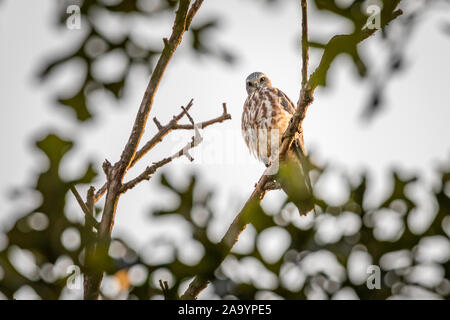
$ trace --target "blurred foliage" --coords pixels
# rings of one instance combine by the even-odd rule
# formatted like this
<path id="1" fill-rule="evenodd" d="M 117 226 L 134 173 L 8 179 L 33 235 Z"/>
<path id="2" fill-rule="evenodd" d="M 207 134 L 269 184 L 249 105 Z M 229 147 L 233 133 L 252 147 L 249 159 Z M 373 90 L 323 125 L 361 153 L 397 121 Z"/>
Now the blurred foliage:
<path id="1" fill-rule="evenodd" d="M 211 221 L 209 208 L 205 202 L 201 200 L 202 210 L 208 213 L 202 223 L 195 222 L 195 216 L 200 212 L 192 192 L 195 178 L 186 190 L 178 190 L 172 185 L 167 186 L 180 197 L 180 205 L 171 211 L 155 212 L 156 215 L 167 214 L 182 215 L 190 224 L 193 231 L 193 238 L 204 245 L 205 255 L 192 274 L 184 273 L 182 279 L 195 274 L 207 277 L 214 273 L 216 278 L 212 282 L 215 294 L 222 298 L 256 299 L 259 291 L 267 291 L 286 299 L 305 299 L 312 290 L 320 290 L 326 297 L 330 297 L 342 288 L 352 288 L 360 299 L 386 299 L 394 295 L 415 296 L 410 289 L 420 287 L 443 298 L 448 298 L 450 293 L 450 246 L 449 237 L 444 228 L 449 232 L 450 206 L 449 194 L 444 191 L 449 186 L 450 171 L 441 171 L 441 186 L 434 194 L 437 205 L 436 215 L 427 229 L 419 234 L 412 233 L 408 225 L 408 219 L 417 206 L 407 195 L 405 188 L 417 183 L 415 178 L 403 179 L 394 171 L 392 175 L 393 191 L 378 208 L 365 209 L 363 204 L 366 200 L 366 177 L 362 178 L 360 184 L 352 186 L 350 194 L 345 204 L 339 207 L 331 207 L 324 200 L 317 199 L 319 216 L 307 226 L 298 226 L 298 212 L 290 207 L 288 199 L 279 211 L 274 214 L 269 214 L 258 204 L 246 215 L 256 231 L 250 242 L 256 243 L 264 231 L 279 227 L 288 232 L 290 245 L 280 253 L 280 258 L 273 261 L 267 261 L 256 245 L 251 252 L 243 254 L 232 253 L 225 263 L 228 267 L 217 267 L 217 260 L 209 262 L 211 267 L 202 272 L 206 265 L 205 256 L 216 257 L 221 254 L 207 236 Z M 360 283 L 353 282 L 348 278 L 351 273 L 349 258 L 354 252 L 362 252 L 369 256 L 372 264 L 384 266 L 381 270 L 381 289 L 368 290 L 365 279 Z M 428 286 L 411 276 L 416 268 L 420 268 L 423 264 L 432 266 L 441 272 L 439 284 Z M 339 279 L 325 266 L 317 265 L 313 271 L 303 263 L 318 253 L 334 258 L 337 266 L 335 270 L 341 268 L 344 272 Z M 398 222 L 397 231 L 387 238 L 379 239 L 384 231 L 380 229 L 381 214 L 388 214 Z M 430 252 L 424 253 L 424 243 L 435 240 L 444 241 L 442 257 L 434 259 Z M 320 228 L 331 220 L 335 231 L 342 232 L 335 239 L 323 241 Z M 298 288 L 292 290 L 289 275 L 291 270 L 306 278 Z M 343 225 L 338 221 L 350 218 L 357 220 L 359 227 L 347 231 L 344 221 L 344 231 L 339 231 Z M 269 289 L 260 284 L 259 278 L 270 277 L 266 274 L 274 276 L 274 285 Z M 386 258 L 399 253 L 408 257 L 407 263 L 399 265 L 400 258 Z M 239 266 L 251 269 L 243 276 Z M 169 264 L 167 267 L 178 280 L 177 273 Z M 264 267 L 253 269 L 245 265 L 259 265 Z M 315 166 L 317 176 L 324 170 Z M 167 185 L 167 180 L 163 178 L 163 184 Z M 174 288 L 180 284 L 175 280 Z M 253 277 L 247 275 L 254 272 Z"/>
<path id="2" fill-rule="evenodd" d="M 313 0 L 318 10 L 326 11 L 352 23 L 353 25 L 353 31 L 349 34 L 334 36 L 326 43 L 322 43 L 315 41 L 310 41 L 310 46 L 314 48 L 323 49 L 323 57 L 318 69 L 311 75 L 311 81 L 313 85 L 326 86 L 328 72 L 332 64 L 338 56 L 344 54 L 349 56 L 358 74 L 362 78 L 370 78 L 369 75 L 374 73 L 374 70 L 369 70 L 371 65 L 370 61 L 360 53 L 359 44 L 367 36 L 363 35 L 373 26 L 368 28 L 367 24 L 370 22 L 374 23 L 377 20 L 370 20 L 370 16 L 377 13 L 368 9 L 372 5 L 381 8 L 379 14 L 379 21 L 384 40 L 390 36 L 389 28 L 386 27 L 396 15 L 396 11 L 401 0 L 393 0 L 371 1 L 355 0 L 344 7 L 336 1 L 320 0 Z M 365 114 L 371 116 L 381 105 L 381 100 L 382 90 L 381 86 L 375 86 Z M 395 65 L 399 65 L 400 61 L 397 56 Z M 391 72 L 395 72 L 397 68 L 392 68 Z M 395 21 L 399 20 L 398 17 Z"/>
<path id="3" fill-rule="evenodd" d="M 188 280 L 197 275 L 212 278 L 212 290 L 216 297 L 247 299 L 278 296 L 287 299 L 301 299 L 321 296 L 329 299 L 342 290 L 350 290 L 361 299 L 385 299 L 395 295 L 416 296 L 418 291 L 448 299 L 450 292 L 449 233 L 450 217 L 450 168 L 444 168 L 439 172 L 441 183 L 432 193 L 432 203 L 435 207 L 429 226 L 420 232 L 411 229 L 409 221 L 418 210 L 418 204 L 409 195 L 408 189 L 422 182 L 414 178 L 406 179 L 394 171 L 391 175 L 392 191 L 377 207 L 367 208 L 367 178 L 362 176 L 358 185 L 347 181 L 351 189 L 347 200 L 339 207 L 329 205 L 324 199 L 316 199 L 317 216 L 300 218 L 288 199 L 277 212 L 267 212 L 260 204 L 254 204 L 245 216 L 255 231 L 249 235 L 254 245 L 246 254 L 234 251 L 219 265 L 224 255 L 223 249 L 210 239 L 215 218 L 211 203 L 214 193 L 198 185 L 196 177 L 192 176 L 186 189 L 173 185 L 163 174 L 159 182 L 178 198 L 173 208 L 152 212 L 153 219 L 162 220 L 170 216 L 183 220 L 188 226 L 200 257 L 196 263 L 190 264 L 181 258 L 185 248 L 178 245 L 170 237 L 158 238 L 146 246 L 149 254 L 119 238 L 113 239 L 108 260 L 100 262 L 106 272 L 101 294 L 104 299 L 124 298 L 135 299 L 162 298 L 158 280 L 167 281 L 170 289 L 166 296 L 176 298 Z M 63 139 L 54 134 L 50 134 L 36 142 L 36 146 L 46 158 L 48 165 L 41 169 L 32 188 L 40 194 L 40 204 L 34 209 L 23 212 L 8 230 L 0 230 L 0 293 L 11 300 L 22 287 L 29 286 L 42 299 L 68 298 L 73 292 L 80 299 L 82 290 L 68 287 L 73 279 L 73 265 L 83 270 L 85 242 L 87 236 L 83 225 L 67 218 L 66 200 L 71 184 L 90 184 L 97 173 L 89 163 L 82 175 L 70 182 L 60 177 L 61 163 L 75 143 Z M 160 16 L 173 12 L 177 1 L 162 0 L 155 6 L 145 7 L 137 0 L 117 1 L 81 0 L 84 33 L 80 43 L 45 66 L 40 76 L 45 80 L 53 70 L 74 59 L 81 60 L 87 69 L 77 92 L 71 97 L 58 97 L 59 103 L 73 109 L 78 121 L 84 121 L 94 116 L 87 99 L 96 90 L 106 90 L 118 99 L 122 97 L 128 74 L 133 65 L 144 65 L 149 71 L 163 44 L 151 46 L 142 43 L 125 27 L 123 36 L 107 34 L 98 27 L 96 22 L 107 16 L 124 20 Z M 191 49 L 198 53 L 218 56 L 230 63 L 234 56 L 225 50 L 211 48 L 205 35 L 218 26 L 217 19 L 207 19 L 201 24 L 194 22 L 190 31 Z M 109 82 L 98 79 L 93 72 L 93 64 L 103 57 L 117 51 L 124 55 L 127 61 L 125 70 L 119 80 Z M 318 9 L 329 11 L 353 22 L 357 34 L 367 18 L 359 9 L 363 1 L 356 0 L 344 9 L 333 1 L 313 0 Z M 289 246 L 279 250 L 277 259 L 268 259 L 256 243 L 273 231 L 287 235 Z M 333 48 L 324 73 L 319 77 L 324 85 L 329 66 L 340 53 L 349 54 L 362 77 L 367 75 L 367 64 L 360 55 L 356 46 Z M 381 289 L 368 289 L 366 285 L 366 264 L 381 265 Z M 354 256 L 365 256 L 369 262 L 355 264 L 363 267 L 363 278 L 355 278 Z M 81 1 L 61 1 L 59 27 L 64 28 L 67 6 Z M 316 180 L 329 170 L 316 165 L 310 165 Z M 425 269 L 436 275 L 434 282 L 425 281 L 419 276 Z M 165 262 L 147 257 L 157 255 L 158 250 L 166 256 Z M 107 289 L 110 283 L 118 284 L 118 290 Z M 396 69 L 400 69 L 401 59 L 392 62 Z M 384 1 L 386 11 L 395 1 Z M 312 46 L 324 48 L 323 44 L 310 42 Z M 433 248 L 440 248 L 440 256 L 433 253 Z M 377 94 L 374 105 L 379 105 L 380 98 Z"/>
<path id="4" fill-rule="evenodd" d="M 440 170 L 441 183 L 432 194 L 436 209 L 429 213 L 430 224 L 421 232 L 411 230 L 409 220 L 419 206 L 409 195 L 408 189 L 420 183 L 415 177 L 403 178 L 396 172 L 392 173 L 392 191 L 377 207 L 369 209 L 365 207 L 367 179 L 363 176 L 355 186 L 349 180 L 350 191 L 347 200 L 339 207 L 328 205 L 324 199 L 316 199 L 317 217 L 300 217 L 293 205 L 286 200 L 282 207 L 275 213 L 266 212 L 259 204 L 255 204 L 247 214 L 248 221 L 256 231 L 251 235 L 251 242 L 258 243 L 267 231 L 287 232 L 289 244 L 276 253 L 277 257 L 268 259 L 259 245 L 254 245 L 247 253 L 232 252 L 219 267 L 224 252 L 210 237 L 214 216 L 211 204 L 214 195 L 213 191 L 204 189 L 193 175 L 185 188 L 174 185 L 164 175 L 160 175 L 160 184 L 178 198 L 173 207 L 152 212 L 153 222 L 170 216 L 185 220 L 193 237 L 188 241 L 195 243 L 201 255 L 196 263 L 188 263 L 180 257 L 188 242 L 179 247 L 169 236 L 157 238 L 147 245 L 147 254 L 130 246 L 122 239 L 113 239 L 109 260 L 103 263 L 106 267 L 106 283 L 113 281 L 121 288 L 113 293 L 103 286 L 103 299 L 121 298 L 140 299 L 161 298 L 162 293 L 158 285 L 159 280 L 167 281 L 170 289 L 166 296 L 173 298 L 177 297 L 184 282 L 196 275 L 211 277 L 214 294 L 222 298 L 254 299 L 274 295 L 287 299 L 302 299 L 313 296 L 311 292 L 320 292 L 323 297 L 330 297 L 343 288 L 352 290 L 360 299 L 384 299 L 397 295 L 414 297 L 418 289 L 440 298 L 448 298 L 450 294 L 450 243 L 449 239 L 450 209 L 450 168 Z M 48 157 L 49 167 L 40 173 L 35 187 L 41 194 L 43 203 L 22 216 L 6 234 L 7 245 L 0 249 L 0 292 L 11 300 L 19 288 L 28 284 L 42 299 L 58 299 L 67 288 L 67 281 L 72 274 L 66 270 L 73 264 L 83 269 L 85 234 L 83 226 L 68 220 L 65 215 L 65 199 L 71 183 L 89 183 L 96 173 L 88 166 L 83 175 L 74 181 L 63 181 L 58 174 L 61 162 L 72 146 L 72 142 L 63 140 L 54 135 L 50 135 L 35 144 Z M 359 262 L 365 276 L 362 280 L 355 281 L 352 257 L 359 254 L 367 256 L 370 264 L 381 266 L 381 289 L 368 289 L 366 285 L 365 263 Z M 424 268 L 430 268 L 438 273 L 438 281 L 426 282 L 417 273 Z M 29 256 L 27 268 L 17 264 L 17 251 Z M 329 170 L 311 164 L 312 174 L 317 179 Z M 149 260 L 149 255 L 157 256 L 158 251 L 164 253 L 165 261 Z M 312 263 L 319 255 L 326 259 Z M 271 279 L 270 286 L 260 279 Z M 272 235 L 271 241 L 277 241 L 277 236 Z"/>
<path id="5" fill-rule="evenodd" d="M 115 99 L 120 99 L 123 95 L 129 74 L 133 66 L 144 66 L 150 73 L 163 47 L 162 38 L 159 43 L 151 43 L 139 36 L 130 27 L 133 22 L 160 18 L 174 12 L 177 4 L 176 0 L 157 0 L 148 2 L 136 0 L 119 1 L 89 0 L 80 1 L 74 0 L 65 0 L 58 3 L 59 16 L 58 27 L 62 29 L 66 29 L 66 21 L 71 14 L 66 11 L 69 5 L 80 5 L 81 21 L 81 29 L 75 31 L 82 32 L 82 39 L 68 51 L 62 50 L 43 67 L 39 75 L 41 80 L 45 80 L 50 76 L 52 71 L 72 61 L 82 62 L 83 78 L 80 83 L 74 84 L 72 88 L 79 88 L 76 93 L 68 97 L 57 96 L 56 101 L 60 105 L 71 108 L 79 121 L 86 121 L 93 116 L 92 109 L 88 102 L 90 95 L 99 90 L 103 90 L 111 94 Z M 189 30 L 191 35 L 190 48 L 199 55 L 215 56 L 228 63 L 232 63 L 234 59 L 234 54 L 225 49 L 217 47 L 214 41 L 210 41 L 210 33 L 219 26 L 219 18 L 210 18 L 209 20 L 199 23 L 195 21 Z M 95 64 L 111 55 L 123 57 L 125 61 L 125 68 L 118 79 L 109 80 L 99 76 L 93 71 Z M 168 27 L 165 36 L 171 31 L 168 23 Z"/>
<path id="6" fill-rule="evenodd" d="M 61 236 L 64 231 L 69 229 L 80 233 L 84 229 L 82 225 L 72 223 L 65 217 L 65 198 L 71 184 L 90 183 L 97 174 L 90 164 L 82 176 L 72 181 L 64 181 L 59 175 L 60 164 L 62 159 L 73 146 L 73 142 L 63 140 L 55 135 L 51 134 L 36 143 L 37 148 L 48 158 L 48 169 L 40 173 L 34 189 L 40 193 L 42 200 L 39 206 L 24 214 L 16 222 L 14 226 L 7 234 L 7 241 L 8 245 L 0 254 L 0 266 L 2 277 L 0 284 L 0 291 L 11 299 L 13 293 L 25 284 L 29 284 L 38 294 L 49 299 L 57 298 L 65 284 L 64 279 L 57 279 L 45 273 L 53 272 L 50 266 L 65 254 L 77 263 L 82 247 L 74 251 L 69 251 L 61 244 Z M 20 274 L 11 263 L 11 250 L 24 250 L 33 256 L 35 263 L 39 268 L 31 270 L 27 275 Z M 49 282 L 43 279 L 49 279 L 54 280 Z"/>
<path id="7" fill-rule="evenodd" d="M 45 64 L 39 75 L 42 81 L 48 79 L 52 71 L 61 67 L 72 61 L 76 61 L 82 64 L 82 81 L 72 86 L 76 92 L 68 96 L 58 95 L 55 99 L 58 104 L 72 109 L 77 120 L 83 122 L 93 117 L 93 111 L 89 103 L 89 96 L 99 90 L 105 91 L 116 99 L 122 98 L 129 74 L 133 66 L 142 65 L 151 73 L 154 64 L 162 49 L 162 41 L 155 43 L 141 37 L 130 27 L 133 22 L 149 19 L 159 19 L 174 11 L 177 5 L 177 0 L 159 0 L 149 1 L 129 0 L 125 1 L 95 0 L 65 0 L 58 3 L 59 16 L 58 28 L 66 28 L 66 19 L 71 15 L 65 11 L 70 4 L 81 5 L 82 25 L 80 32 L 83 34 L 80 41 L 69 50 L 63 50 Z M 421 1 L 421 6 L 404 14 L 395 22 L 402 27 L 402 32 L 392 34 L 387 27 L 382 29 L 383 38 L 386 43 L 386 50 L 392 51 L 385 70 L 370 70 L 371 62 L 361 54 L 358 48 L 359 39 L 370 14 L 365 10 L 371 1 L 355 0 L 344 6 L 337 1 L 323 0 L 312 0 L 311 10 L 315 9 L 331 13 L 353 23 L 353 32 L 339 41 L 332 39 L 328 44 L 310 40 L 311 47 L 325 50 L 321 69 L 313 75 L 313 82 L 325 87 L 328 72 L 335 59 L 342 54 L 350 56 L 358 75 L 373 82 L 373 87 L 363 114 L 368 119 L 382 107 L 385 101 L 383 93 L 389 79 L 403 68 L 403 58 L 406 42 L 418 22 L 421 15 L 442 3 L 450 4 L 448 0 Z M 233 63 L 236 58 L 235 53 L 211 41 L 218 32 L 221 19 L 219 15 L 205 19 L 201 23 L 194 21 L 189 31 L 189 47 L 197 56 L 206 55 L 216 57 L 228 63 Z M 95 65 L 110 56 L 121 57 L 125 65 L 118 79 L 105 79 L 94 72 Z M 373 4 L 381 3 L 381 24 L 389 21 L 400 0 L 382 0 Z M 281 0 L 265 0 L 262 4 L 281 5 Z M 310 39 L 314 38 L 315 31 L 310 29 Z"/>
<path id="8" fill-rule="evenodd" d="M 315 31 L 310 29 L 310 48 L 324 49 L 324 57 L 321 70 L 313 75 L 312 82 L 322 86 L 326 86 L 328 72 L 332 64 L 338 56 L 344 54 L 349 56 L 358 75 L 372 84 L 367 101 L 362 113 L 363 119 L 371 119 L 386 104 L 385 93 L 391 79 L 404 69 L 409 53 L 406 49 L 408 42 L 413 36 L 414 32 L 423 20 L 424 16 L 434 9 L 449 11 L 450 0 L 424 0 L 412 2 L 397 0 L 361 0 L 347 1 L 344 5 L 341 1 L 329 0 L 312 0 L 318 10 L 331 13 L 353 24 L 353 32 L 340 39 L 334 37 L 327 43 L 323 43 L 313 40 Z M 358 48 L 359 39 L 364 32 L 365 26 L 370 15 L 375 13 L 367 9 L 372 5 L 381 7 L 380 22 L 382 27 L 381 32 L 383 43 L 383 51 L 388 52 L 388 57 L 381 68 L 375 65 L 371 59 L 381 59 L 378 54 L 365 53 L 361 54 L 362 50 Z M 403 14 L 395 19 L 395 29 L 382 26 L 390 23 L 390 18 L 397 8 L 403 8 Z"/>

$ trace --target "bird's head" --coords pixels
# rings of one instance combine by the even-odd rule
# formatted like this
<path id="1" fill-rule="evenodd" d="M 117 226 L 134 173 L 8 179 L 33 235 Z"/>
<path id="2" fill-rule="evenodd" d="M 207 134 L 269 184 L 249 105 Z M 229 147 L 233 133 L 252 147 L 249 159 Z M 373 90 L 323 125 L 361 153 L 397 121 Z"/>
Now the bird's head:
<path id="1" fill-rule="evenodd" d="M 264 73 L 260 72 L 254 72 L 249 75 L 246 79 L 246 88 L 247 92 L 250 96 L 253 92 L 261 88 L 266 87 L 271 87 L 271 83 L 270 80 Z"/>

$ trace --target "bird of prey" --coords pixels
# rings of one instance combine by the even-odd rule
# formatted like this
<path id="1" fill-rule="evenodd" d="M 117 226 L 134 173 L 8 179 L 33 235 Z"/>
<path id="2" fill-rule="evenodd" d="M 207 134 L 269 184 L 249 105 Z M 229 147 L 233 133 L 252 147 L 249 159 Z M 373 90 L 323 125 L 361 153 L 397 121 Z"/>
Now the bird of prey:
<path id="1" fill-rule="evenodd" d="M 254 72 L 249 75 L 246 80 L 246 88 L 248 96 L 244 104 L 242 119 L 242 133 L 246 144 L 252 154 L 267 166 L 272 165 L 277 159 L 282 137 L 295 111 L 294 105 L 288 97 L 279 89 L 272 87 L 271 81 L 264 73 L 258 72 Z M 296 205 L 299 210 L 300 215 L 305 215 L 313 209 L 312 192 L 311 184 L 304 155 L 305 153 L 302 133 L 297 133 L 295 138 L 286 155 L 284 162 L 279 164 L 281 169 L 284 164 L 290 163 L 288 174 L 281 174 L 274 175 L 274 179 L 279 183 L 288 196 L 288 200 L 290 200 Z"/>

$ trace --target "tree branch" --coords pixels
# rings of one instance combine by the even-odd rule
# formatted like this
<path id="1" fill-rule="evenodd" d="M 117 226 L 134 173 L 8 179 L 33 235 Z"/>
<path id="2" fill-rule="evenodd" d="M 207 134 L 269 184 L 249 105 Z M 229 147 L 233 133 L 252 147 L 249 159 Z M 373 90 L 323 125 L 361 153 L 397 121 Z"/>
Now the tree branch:
<path id="1" fill-rule="evenodd" d="M 130 137 L 122 153 L 120 160 L 116 165 L 117 176 L 123 175 L 128 168 L 137 150 L 141 138 L 144 132 L 148 117 L 152 107 L 155 95 L 165 71 L 176 49 L 180 43 L 183 35 L 186 29 L 186 21 L 190 3 L 190 0 L 180 0 L 173 27 L 173 31 L 169 39 L 164 41 L 165 45 L 160 57 L 154 70 L 146 90 L 136 117 Z"/>
<path id="2" fill-rule="evenodd" d="M 99 225 L 98 221 L 91 214 L 90 210 L 86 204 L 83 200 L 81 196 L 78 192 L 75 186 L 71 186 L 70 189 L 76 199 L 84 214 L 86 222 L 87 223 L 91 224 L 94 228 L 98 229 Z"/>
<path id="3" fill-rule="evenodd" d="M 312 102 L 314 90 L 319 84 L 317 80 L 317 75 L 323 72 L 324 65 L 328 61 L 327 50 L 331 44 L 328 44 L 322 57 L 319 66 L 306 82 L 308 71 L 308 35 L 307 12 L 307 0 L 301 0 L 302 14 L 302 87 L 300 91 L 300 96 L 297 105 L 296 111 L 292 117 L 290 123 L 283 136 L 278 159 L 282 160 L 289 149 L 295 137 L 296 133 L 302 134 L 302 123 L 305 117 L 307 109 Z M 222 262 L 229 253 L 250 220 L 248 218 L 248 213 L 252 211 L 256 203 L 262 200 L 266 192 L 272 185 L 267 188 L 265 184 L 273 182 L 272 176 L 268 174 L 270 168 L 267 168 L 256 185 L 254 190 L 242 209 L 236 216 L 218 245 L 222 253 L 221 259 L 212 267 L 212 272 L 208 275 L 212 275 L 214 270 L 219 267 Z M 196 299 L 199 294 L 206 288 L 209 282 L 208 276 L 201 275 L 197 275 L 181 297 L 181 299 Z M 358 43 L 372 35 L 377 30 L 369 30 L 361 32 L 362 34 L 358 39 Z M 397 17 L 402 11 L 396 10 L 390 19 L 385 19 L 385 25 Z M 340 37 L 346 37 L 346 35 L 334 37 L 331 41 L 339 41 Z M 397 5 L 401 0 L 396 0 Z"/>
<path id="4" fill-rule="evenodd" d="M 98 260 L 106 262 L 117 205 L 121 194 L 122 181 L 135 156 L 139 143 L 143 135 L 149 114 L 153 105 L 155 95 L 163 75 L 176 49 L 181 42 L 184 33 L 201 5 L 202 1 L 195 1 L 194 6 L 190 7 L 190 0 L 180 0 L 176 14 L 171 36 L 168 40 L 164 40 L 164 47 L 146 89 L 141 103 L 129 138 L 124 148 L 119 161 L 105 170 L 107 176 L 106 197 L 101 221 L 98 230 L 98 236 L 95 255 Z M 91 291 L 84 294 L 91 299 L 97 299 L 103 275 L 103 273 L 100 267 L 89 276 L 89 282 L 86 287 Z"/>
<path id="5" fill-rule="evenodd" d="M 159 130 L 136 154 L 130 166 L 130 168 L 132 167 L 147 153 L 157 144 L 162 141 L 165 136 L 173 130 L 191 130 L 195 127 L 191 124 L 178 124 L 178 122 L 186 113 L 191 108 L 193 104 L 193 100 L 191 100 L 183 109 L 178 115 L 174 116 L 170 122 L 163 127 L 155 117 L 154 121 L 157 126 Z M 198 129 L 203 129 L 207 127 L 216 123 L 220 123 L 227 120 L 231 120 L 231 115 L 227 111 L 226 103 L 223 103 L 223 112 L 221 116 L 214 118 L 210 120 L 204 121 L 197 124 Z M 98 191 L 95 196 L 95 202 L 99 201 L 106 192 L 107 188 L 106 182 Z"/>
<path id="6" fill-rule="evenodd" d="M 223 111 L 222 115 L 213 119 L 201 122 L 195 125 L 200 129 L 203 129 L 211 125 L 216 123 L 220 123 L 226 120 L 230 120 L 231 116 L 227 111 L 226 103 L 223 103 L 222 108 L 223 106 Z M 182 129 L 187 130 L 195 129 L 194 128 L 192 124 L 176 124 L 173 128 L 173 129 L 178 130 Z"/>
<path id="7" fill-rule="evenodd" d="M 178 115 L 174 116 L 170 122 L 166 126 L 162 126 L 156 118 L 156 116 L 153 120 L 157 126 L 159 130 L 136 154 L 133 160 L 130 165 L 130 167 L 134 166 L 136 163 L 138 161 L 155 146 L 160 142 L 161 142 L 164 137 L 174 129 L 178 122 L 186 113 L 192 107 L 193 103 L 193 99 L 192 98 L 186 107 L 181 107 L 182 111 Z"/>
<path id="8" fill-rule="evenodd" d="M 200 8 L 204 0 L 196 0 L 192 5 L 188 13 L 186 20 L 185 30 L 188 30 L 192 21 L 193 18 L 197 12 Z"/>
<path id="9" fill-rule="evenodd" d="M 200 134 L 197 128 L 192 119 L 187 112 L 185 108 L 186 114 L 189 118 L 195 131 L 195 135 L 192 137 L 191 141 L 173 155 L 169 157 L 163 159 L 146 168 L 140 175 L 133 179 L 123 185 L 121 189 L 121 194 L 133 188 L 138 184 L 143 181 L 150 179 L 152 174 L 156 173 L 156 170 L 169 163 L 173 160 L 180 157 L 185 156 L 191 161 L 194 160 L 190 154 L 189 155 L 189 150 L 197 146 L 201 143 L 203 139 Z"/>
<path id="10" fill-rule="evenodd" d="M 167 281 L 162 281 L 160 278 L 159 283 L 160 287 L 163 294 L 165 300 L 169 300 L 169 286 Z"/>
<path id="11" fill-rule="evenodd" d="M 306 0 L 302 0 L 301 2 L 302 12 L 302 90 L 304 89 L 307 83 L 308 79 L 308 68 L 309 57 L 308 34 L 308 27 L 307 6 L 307 2 Z"/>
<path id="12" fill-rule="evenodd" d="M 84 292 L 83 292 L 85 300 L 96 299 L 90 296 L 93 292 L 90 287 L 92 283 L 90 276 L 95 273 L 93 271 L 96 267 L 95 259 L 95 255 L 96 233 L 92 229 L 92 225 L 87 218 L 85 224 L 84 236 L 85 242 L 85 251 L 84 266 L 83 271 L 85 275 L 83 279 Z M 87 200 L 86 204 L 89 212 L 89 217 L 94 217 L 95 211 L 94 194 L 95 196 L 95 188 L 91 186 L 87 193 Z"/>
<path id="13" fill-rule="evenodd" d="M 134 158 L 129 167 L 133 167 L 135 163 L 143 157 L 147 153 L 167 135 L 184 115 L 185 111 L 183 110 L 181 113 L 173 117 L 173 119 L 165 126 L 161 126 L 158 121 L 154 117 L 154 121 L 157 126 L 159 130 L 136 154 Z M 104 194 L 106 193 L 107 189 L 107 184 L 105 183 L 98 191 L 95 196 L 95 202 L 99 201 Z M 193 98 L 187 105 L 185 109 L 189 110 L 193 104 Z"/>

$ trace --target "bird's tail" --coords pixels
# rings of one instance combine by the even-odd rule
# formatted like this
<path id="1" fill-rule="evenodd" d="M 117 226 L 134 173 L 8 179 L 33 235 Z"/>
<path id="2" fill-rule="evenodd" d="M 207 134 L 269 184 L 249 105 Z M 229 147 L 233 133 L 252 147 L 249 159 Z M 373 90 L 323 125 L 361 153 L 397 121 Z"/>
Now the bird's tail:
<path id="1" fill-rule="evenodd" d="M 277 179 L 281 186 L 288 196 L 288 200 L 294 203 L 298 209 L 301 216 L 306 215 L 314 209 L 314 199 L 311 181 L 309 176 L 308 163 L 300 139 L 296 138 L 293 142 L 285 160 L 280 168 Z"/>

